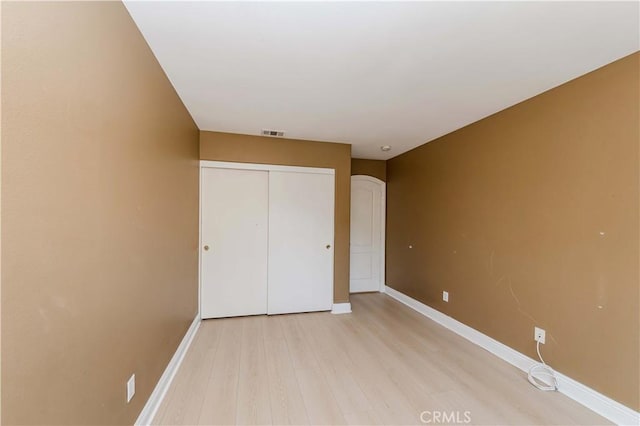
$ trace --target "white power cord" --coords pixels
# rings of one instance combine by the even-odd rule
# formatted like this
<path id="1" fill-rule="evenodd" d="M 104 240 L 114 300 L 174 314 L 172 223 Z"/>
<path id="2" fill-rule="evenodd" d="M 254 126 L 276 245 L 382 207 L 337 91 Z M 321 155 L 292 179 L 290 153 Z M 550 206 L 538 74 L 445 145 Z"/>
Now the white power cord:
<path id="1" fill-rule="evenodd" d="M 532 366 L 528 372 L 528 381 L 537 388 L 544 391 L 556 391 L 558 388 L 558 382 L 553 369 L 546 364 L 543 359 L 540 352 L 540 341 L 537 341 L 536 350 L 541 363 Z M 540 376 L 550 378 L 550 380 L 544 380 Z M 552 385 L 547 384 L 550 381 Z"/>

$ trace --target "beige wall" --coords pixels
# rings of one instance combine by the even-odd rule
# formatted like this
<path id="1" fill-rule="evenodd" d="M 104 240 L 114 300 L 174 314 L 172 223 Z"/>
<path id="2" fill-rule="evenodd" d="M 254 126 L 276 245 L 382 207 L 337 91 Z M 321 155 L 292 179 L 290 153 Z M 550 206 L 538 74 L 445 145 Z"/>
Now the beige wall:
<path id="1" fill-rule="evenodd" d="M 542 349 L 545 358 L 555 369 L 635 409 L 639 409 L 639 212 L 639 54 L 635 54 L 388 161 L 387 284 L 536 359 L 533 337 L 534 324 L 547 329 L 547 342 Z M 441 302 L 442 290 L 450 291 L 450 303 Z"/>
<path id="2" fill-rule="evenodd" d="M 201 131 L 200 136 L 200 159 L 207 160 L 316 167 L 331 168 L 336 169 L 335 219 L 334 303 L 349 302 L 349 250 L 350 228 L 350 162 L 351 146 L 346 144 L 317 142 L 215 132 Z"/>
<path id="3" fill-rule="evenodd" d="M 382 160 L 377 160 L 355 159 L 355 158 L 351 160 L 351 175 L 365 175 L 374 177 L 386 182 L 386 161 Z"/>
<path id="4" fill-rule="evenodd" d="M 2 3 L 2 420 L 3 424 L 133 424 L 197 311 L 198 177 L 198 131 L 123 5 L 118 2 L 88 2 Z M 138 391 L 130 404 L 126 403 L 125 382 L 135 372 Z"/>

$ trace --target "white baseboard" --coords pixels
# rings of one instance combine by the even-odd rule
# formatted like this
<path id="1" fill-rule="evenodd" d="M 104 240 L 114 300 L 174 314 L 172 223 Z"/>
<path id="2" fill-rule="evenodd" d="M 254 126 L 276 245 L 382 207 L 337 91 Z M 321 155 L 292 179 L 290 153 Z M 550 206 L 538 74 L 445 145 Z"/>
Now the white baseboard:
<path id="1" fill-rule="evenodd" d="M 157 411 L 169 388 L 173 379 L 179 368 L 190 345 L 201 323 L 200 314 L 198 314 L 187 331 L 173 356 L 159 380 L 142 410 L 135 423 L 136 426 L 143 426 L 150 425 Z"/>
<path id="2" fill-rule="evenodd" d="M 351 313 L 351 303 L 347 302 L 348 303 L 333 303 L 331 313 L 334 314 L 340 314 Z"/>
<path id="3" fill-rule="evenodd" d="M 538 362 L 523 354 L 464 324 L 388 286 L 383 290 L 386 294 L 461 336 L 472 342 L 525 372 L 534 364 Z M 558 391 L 600 415 L 619 425 L 640 425 L 640 413 L 619 403 L 604 395 L 556 371 L 556 375 L 558 382 Z"/>

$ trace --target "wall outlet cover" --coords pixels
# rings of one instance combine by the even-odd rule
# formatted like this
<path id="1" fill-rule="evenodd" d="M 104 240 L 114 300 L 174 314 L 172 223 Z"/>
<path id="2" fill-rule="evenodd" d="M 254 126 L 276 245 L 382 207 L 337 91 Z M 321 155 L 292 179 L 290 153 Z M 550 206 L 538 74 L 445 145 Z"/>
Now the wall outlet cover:
<path id="1" fill-rule="evenodd" d="M 534 341 L 538 342 L 538 340 L 541 344 L 545 344 L 546 337 L 546 333 L 545 330 L 538 327 L 534 327 Z"/>
<path id="2" fill-rule="evenodd" d="M 129 403 L 135 394 L 135 374 L 132 374 L 132 375 L 127 382 L 127 403 Z"/>

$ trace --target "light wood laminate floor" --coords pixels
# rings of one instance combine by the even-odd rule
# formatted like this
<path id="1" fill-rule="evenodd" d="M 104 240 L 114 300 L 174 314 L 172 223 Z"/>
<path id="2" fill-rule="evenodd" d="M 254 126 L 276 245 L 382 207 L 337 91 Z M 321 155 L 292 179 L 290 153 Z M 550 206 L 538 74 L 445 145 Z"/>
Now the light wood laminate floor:
<path id="1" fill-rule="evenodd" d="M 199 330 L 154 420 L 154 424 L 167 425 L 223 424 L 421 424 L 420 414 L 424 412 L 422 420 L 433 420 L 433 413 L 440 412 L 458 416 L 455 420 L 465 423 L 465 411 L 473 424 L 540 424 L 579 425 L 611 424 L 605 419 L 559 393 L 538 391 L 529 384 L 524 373 L 487 352 L 383 294 L 352 294 L 353 314 L 333 315 L 327 312 L 289 315 L 246 317 L 203 321 Z"/>

